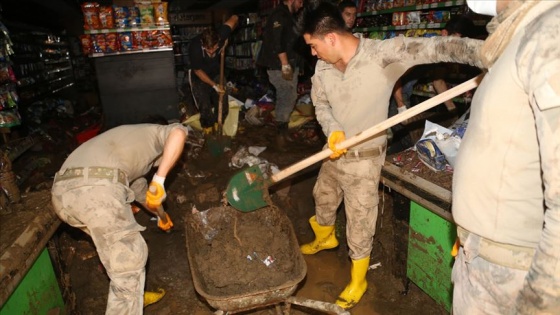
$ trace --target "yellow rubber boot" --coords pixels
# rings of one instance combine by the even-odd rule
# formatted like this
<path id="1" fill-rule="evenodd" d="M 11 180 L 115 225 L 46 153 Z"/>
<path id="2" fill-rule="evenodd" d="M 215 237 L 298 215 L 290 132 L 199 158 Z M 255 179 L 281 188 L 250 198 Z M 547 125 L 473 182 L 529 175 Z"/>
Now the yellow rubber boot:
<path id="1" fill-rule="evenodd" d="M 312 242 L 301 246 L 300 249 L 302 253 L 307 255 L 314 254 L 322 250 L 327 249 L 331 249 L 337 247 L 339 243 L 335 235 L 335 226 L 320 226 L 316 220 L 316 216 L 314 216 L 309 219 L 309 222 L 315 235 L 315 240 Z"/>
<path id="2" fill-rule="evenodd" d="M 209 135 L 213 133 L 213 127 L 209 127 L 207 128 L 203 128 L 203 132 L 205 135 Z"/>
<path id="3" fill-rule="evenodd" d="M 366 274 L 369 267 L 369 263 L 370 259 L 368 255 L 368 257 L 362 259 L 356 260 L 352 260 L 351 275 L 351 281 L 342 292 L 336 300 L 336 304 L 340 306 L 345 309 L 349 309 L 353 307 L 358 303 L 365 292 L 367 288 Z"/>
<path id="4" fill-rule="evenodd" d="M 149 305 L 153 304 L 159 301 L 164 297 L 165 293 L 166 293 L 164 289 L 160 288 L 159 287 L 158 292 L 153 292 L 145 291 L 144 294 L 144 299 L 143 306 L 145 307 Z"/>

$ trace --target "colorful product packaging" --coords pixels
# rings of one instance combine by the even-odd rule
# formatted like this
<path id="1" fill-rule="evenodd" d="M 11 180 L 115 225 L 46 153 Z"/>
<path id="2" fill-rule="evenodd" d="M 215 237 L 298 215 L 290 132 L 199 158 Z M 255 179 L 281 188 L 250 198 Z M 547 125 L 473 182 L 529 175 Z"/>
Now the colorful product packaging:
<path id="1" fill-rule="evenodd" d="M 87 30 L 91 30 L 100 29 L 101 27 L 100 21 L 99 18 L 99 4 L 95 2 L 86 2 L 81 5 L 81 6 L 84 18 L 84 29 Z"/>

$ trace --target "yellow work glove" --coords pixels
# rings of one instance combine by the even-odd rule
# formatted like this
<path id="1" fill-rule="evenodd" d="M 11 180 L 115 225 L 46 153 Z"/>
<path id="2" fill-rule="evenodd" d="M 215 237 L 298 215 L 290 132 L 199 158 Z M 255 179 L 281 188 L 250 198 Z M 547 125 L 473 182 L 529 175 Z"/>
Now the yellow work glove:
<path id="1" fill-rule="evenodd" d="M 166 192 L 164 186 L 165 177 L 162 177 L 155 174 L 150 184 L 146 193 L 146 206 L 152 209 L 156 209 L 161 206 L 162 202 L 166 199 Z"/>
<path id="2" fill-rule="evenodd" d="M 166 293 L 164 289 L 160 288 L 159 287 L 157 292 L 152 292 L 148 291 L 144 292 L 143 306 L 145 307 L 149 305 L 153 304 L 161 300 L 165 294 Z"/>
<path id="3" fill-rule="evenodd" d="M 337 145 L 345 140 L 345 135 L 344 131 L 333 131 L 328 138 L 328 146 L 333 152 L 330 156 L 331 159 L 335 159 L 339 157 L 343 154 L 347 152 L 347 149 L 337 149 Z"/>
<path id="4" fill-rule="evenodd" d="M 165 217 L 167 222 L 165 224 L 162 219 L 158 216 L 157 220 L 157 224 L 160 229 L 166 232 L 169 232 L 174 225 L 169 216 L 167 213 L 168 212 L 164 212 Z"/>

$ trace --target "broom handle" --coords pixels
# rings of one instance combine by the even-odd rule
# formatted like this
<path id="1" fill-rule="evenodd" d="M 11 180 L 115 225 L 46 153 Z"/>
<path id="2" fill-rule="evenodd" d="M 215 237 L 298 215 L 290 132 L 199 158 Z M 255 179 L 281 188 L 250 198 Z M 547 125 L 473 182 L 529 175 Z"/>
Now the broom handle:
<path id="1" fill-rule="evenodd" d="M 338 144 L 336 148 L 343 149 L 348 148 L 368 139 L 382 131 L 389 128 L 448 100 L 477 87 L 484 75 L 484 73 L 461 84 L 408 109 L 404 112 L 391 117 L 378 124 L 367 129 L 353 136 Z M 330 156 L 334 152 L 328 148 L 317 153 L 278 172 L 271 177 L 271 183 L 275 183 L 305 168 Z"/>

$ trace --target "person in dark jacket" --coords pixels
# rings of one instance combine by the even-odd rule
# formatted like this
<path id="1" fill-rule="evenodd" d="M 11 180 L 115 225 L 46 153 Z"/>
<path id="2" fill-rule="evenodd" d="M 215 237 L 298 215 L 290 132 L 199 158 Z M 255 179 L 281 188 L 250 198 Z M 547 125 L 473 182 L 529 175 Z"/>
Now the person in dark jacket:
<path id="1" fill-rule="evenodd" d="M 276 139 L 276 145 L 282 149 L 289 138 L 288 131 L 288 125 L 289 119 L 297 98 L 297 86 L 299 70 L 297 66 L 300 58 L 295 50 L 295 43 L 299 36 L 296 30 L 296 24 L 294 16 L 303 6 L 303 0 L 284 0 L 271 14 L 264 28 L 263 43 L 257 62 L 258 65 L 266 67 L 270 83 L 275 87 L 276 91 L 275 116 L 276 124 L 278 131 L 278 135 Z"/>
<path id="2" fill-rule="evenodd" d="M 194 100 L 200 112 L 200 122 L 205 134 L 211 133 L 218 117 L 219 93 L 226 93 L 219 84 L 220 64 L 220 51 L 225 48 L 225 41 L 238 24 L 238 16 L 232 15 L 224 24 L 217 29 L 210 28 L 206 29 L 192 40 L 189 46 L 189 54 L 190 64 L 189 79 Z M 226 94 L 222 113 L 223 120 L 228 114 L 227 95 Z"/>

